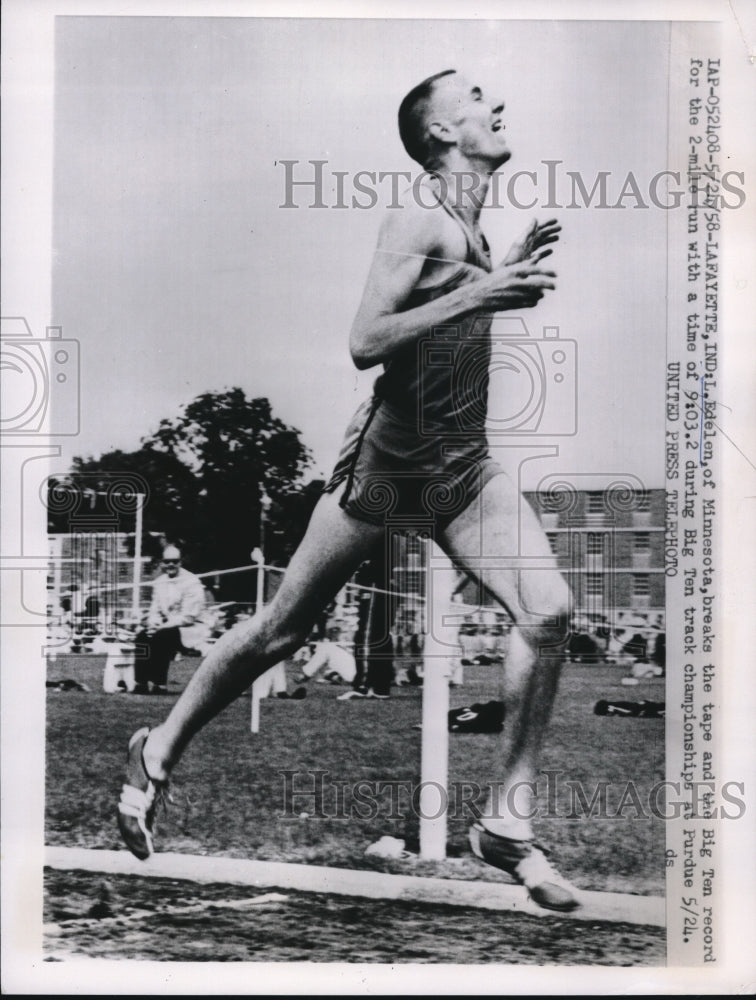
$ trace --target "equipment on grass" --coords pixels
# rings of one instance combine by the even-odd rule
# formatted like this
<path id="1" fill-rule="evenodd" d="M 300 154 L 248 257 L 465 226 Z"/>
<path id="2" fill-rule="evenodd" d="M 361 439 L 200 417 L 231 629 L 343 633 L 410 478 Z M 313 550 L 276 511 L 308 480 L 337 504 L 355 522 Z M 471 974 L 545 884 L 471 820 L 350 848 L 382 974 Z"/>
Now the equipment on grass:
<path id="1" fill-rule="evenodd" d="M 61 691 L 78 691 L 89 692 L 91 689 L 84 683 L 71 678 L 66 678 L 55 681 L 46 681 L 46 688 Z"/>
<path id="2" fill-rule="evenodd" d="M 382 858 L 397 859 L 406 859 L 412 856 L 405 848 L 405 840 L 386 835 L 381 837 L 378 841 L 368 846 L 364 852 L 365 856 L 373 856 Z"/>
<path id="3" fill-rule="evenodd" d="M 450 732 L 469 733 L 500 733 L 503 729 L 505 707 L 503 702 L 492 700 L 486 703 L 474 703 L 468 707 L 464 707 L 448 710 L 448 728 Z"/>
<path id="4" fill-rule="evenodd" d="M 621 716 L 651 718 L 665 718 L 665 702 L 644 701 L 639 702 L 598 700 L 594 707 L 594 714 L 601 716 Z"/>

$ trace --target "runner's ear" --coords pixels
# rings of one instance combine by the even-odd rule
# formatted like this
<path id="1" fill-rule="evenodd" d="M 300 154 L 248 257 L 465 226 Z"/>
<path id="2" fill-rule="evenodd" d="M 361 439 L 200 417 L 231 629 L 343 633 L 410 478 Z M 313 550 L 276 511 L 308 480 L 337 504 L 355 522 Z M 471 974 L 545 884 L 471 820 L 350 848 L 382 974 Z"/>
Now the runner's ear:
<path id="1" fill-rule="evenodd" d="M 448 144 L 453 141 L 452 129 L 448 124 L 442 121 L 430 121 L 426 127 L 428 136 L 440 142 Z"/>

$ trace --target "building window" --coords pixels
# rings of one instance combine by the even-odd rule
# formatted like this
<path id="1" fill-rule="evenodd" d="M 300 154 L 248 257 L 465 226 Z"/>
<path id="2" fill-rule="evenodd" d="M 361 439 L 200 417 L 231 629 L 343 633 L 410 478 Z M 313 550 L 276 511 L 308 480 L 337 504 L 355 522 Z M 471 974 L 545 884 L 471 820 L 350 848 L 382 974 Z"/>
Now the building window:
<path id="1" fill-rule="evenodd" d="M 587 555 L 598 556 L 603 555 L 604 549 L 604 535 L 597 533 L 588 533 L 587 538 Z"/>
<path id="2" fill-rule="evenodd" d="M 586 576 L 586 596 L 603 596 L 603 574 L 589 573 Z"/>
<path id="3" fill-rule="evenodd" d="M 604 496 L 602 492 L 591 491 L 587 493 L 587 512 L 590 514 L 603 514 L 605 511 Z"/>
<path id="4" fill-rule="evenodd" d="M 633 546 L 636 553 L 641 554 L 648 554 L 650 551 L 650 534 L 647 532 L 637 532 L 634 536 Z"/>
<path id="5" fill-rule="evenodd" d="M 633 579 L 633 597 L 648 597 L 650 594 L 650 579 L 648 574 L 634 574 Z"/>

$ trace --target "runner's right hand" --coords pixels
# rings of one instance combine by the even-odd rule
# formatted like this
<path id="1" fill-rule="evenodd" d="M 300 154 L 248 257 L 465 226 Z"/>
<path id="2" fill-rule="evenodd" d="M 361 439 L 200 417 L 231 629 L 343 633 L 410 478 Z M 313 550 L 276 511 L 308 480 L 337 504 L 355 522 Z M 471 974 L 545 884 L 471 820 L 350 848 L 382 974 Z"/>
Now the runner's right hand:
<path id="1" fill-rule="evenodd" d="M 479 299 L 481 309 L 493 312 L 522 308 L 532 308 L 542 298 L 545 291 L 555 289 L 555 272 L 541 267 L 541 253 L 536 253 L 524 261 L 513 264 L 502 264 L 481 280 L 475 286 Z"/>

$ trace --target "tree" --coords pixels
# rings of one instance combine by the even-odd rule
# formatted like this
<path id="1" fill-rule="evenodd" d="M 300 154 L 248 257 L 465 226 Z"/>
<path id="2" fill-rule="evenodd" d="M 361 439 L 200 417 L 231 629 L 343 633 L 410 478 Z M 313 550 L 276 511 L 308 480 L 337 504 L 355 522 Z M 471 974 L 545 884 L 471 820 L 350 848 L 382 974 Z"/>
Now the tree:
<path id="1" fill-rule="evenodd" d="M 52 477 L 48 484 L 48 532 L 59 532 L 107 530 L 109 515 L 117 514 L 120 531 L 133 532 L 136 527 L 134 490 L 144 494 L 143 515 L 143 553 L 156 557 L 160 550 L 153 534 L 182 538 L 191 531 L 194 521 L 198 495 L 197 476 L 174 455 L 144 445 L 140 450 L 133 452 L 118 450 L 105 453 L 98 458 L 74 457 L 69 475 Z M 134 545 L 132 536 L 126 548 L 133 556 Z M 67 499 L 66 493 L 73 496 L 73 506 Z"/>
<path id="2" fill-rule="evenodd" d="M 297 430 L 274 416 L 268 398 L 247 399 L 242 389 L 234 388 L 220 393 L 206 392 L 188 404 L 178 417 L 161 421 L 156 432 L 144 439 L 136 452 L 109 451 L 98 458 L 75 458 L 66 484 L 95 492 L 105 492 L 119 474 L 133 474 L 147 483 L 149 495 L 144 511 L 144 554 L 151 554 L 149 532 L 156 532 L 182 548 L 186 564 L 198 572 L 249 565 L 251 552 L 261 542 L 264 495 L 271 500 L 265 519 L 265 555 L 268 562 L 285 564 L 301 538 L 323 484 L 319 482 L 304 483 L 304 475 L 310 463 L 310 453 L 301 441 Z M 250 578 L 240 583 L 233 575 L 220 578 L 223 597 L 250 597 Z M 48 500 L 50 531 L 71 531 L 70 514 Z"/>
<path id="3" fill-rule="evenodd" d="M 297 503 L 295 497 L 304 490 L 303 475 L 310 463 L 310 454 L 299 438 L 299 432 L 273 415 L 269 399 L 263 398 L 247 399 L 242 389 L 234 388 L 220 393 L 205 392 L 189 404 L 179 418 L 161 421 L 157 431 L 145 441 L 145 445 L 177 458 L 194 473 L 199 488 L 195 522 L 191 533 L 195 562 L 209 568 L 221 569 L 249 563 L 251 550 L 260 544 L 264 494 L 273 502 L 267 515 L 266 559 L 280 561 L 290 555 L 291 547 L 286 540 L 297 533 L 307 504 Z M 293 524 L 288 518 L 293 512 L 299 515 Z M 308 520 L 312 507 L 305 513 Z"/>

